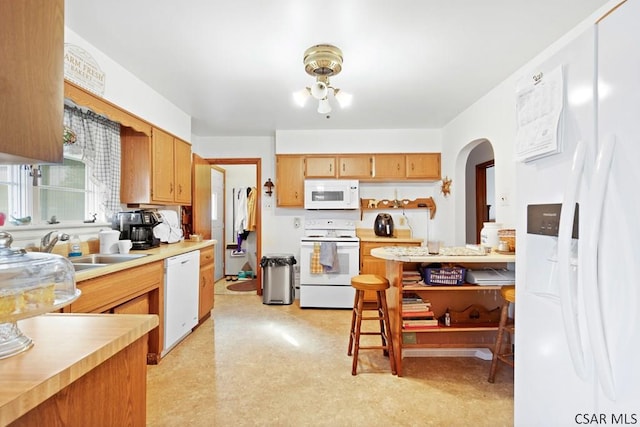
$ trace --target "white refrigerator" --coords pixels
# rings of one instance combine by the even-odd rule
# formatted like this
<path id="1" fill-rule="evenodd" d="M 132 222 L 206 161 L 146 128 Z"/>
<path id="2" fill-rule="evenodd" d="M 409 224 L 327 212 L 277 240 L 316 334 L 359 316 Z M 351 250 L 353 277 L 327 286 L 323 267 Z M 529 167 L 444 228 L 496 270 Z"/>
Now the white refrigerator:
<path id="1" fill-rule="evenodd" d="M 640 0 L 628 0 L 614 9 L 563 49 L 530 72 L 542 80 L 560 67 L 562 71 L 563 107 L 558 129 L 560 151 L 519 162 L 516 167 L 517 245 L 515 368 L 515 426 L 626 425 L 640 424 L 640 247 L 640 27 Z M 562 208 L 558 221 L 553 217 L 559 203 Z"/>

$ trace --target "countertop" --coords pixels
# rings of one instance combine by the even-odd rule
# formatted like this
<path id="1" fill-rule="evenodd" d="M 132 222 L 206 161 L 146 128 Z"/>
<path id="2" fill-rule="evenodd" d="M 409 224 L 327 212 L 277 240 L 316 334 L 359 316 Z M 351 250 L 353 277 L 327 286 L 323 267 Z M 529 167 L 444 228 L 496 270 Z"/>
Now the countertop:
<path id="1" fill-rule="evenodd" d="M 198 242 L 187 240 L 170 244 L 161 244 L 159 247 L 146 250 L 137 250 L 129 252 L 132 254 L 146 254 L 147 256 L 132 260 L 109 265 L 102 267 L 83 270 L 76 272 L 76 282 L 82 281 L 131 268 L 165 259 L 169 257 L 215 245 L 218 241 L 214 240 L 205 240 Z"/>
<path id="2" fill-rule="evenodd" d="M 404 262 L 408 262 L 449 263 L 453 262 L 464 263 L 508 263 L 515 262 L 515 254 L 501 254 L 494 251 L 488 254 L 480 255 L 431 255 L 427 253 L 427 248 L 423 247 L 407 247 L 395 246 L 393 247 L 380 247 L 371 250 L 371 255 L 377 258 L 388 260 Z M 447 248 L 442 248 L 441 251 L 445 252 Z"/>
<path id="3" fill-rule="evenodd" d="M 423 239 L 411 237 L 411 231 L 408 229 L 394 229 L 394 237 L 383 237 L 377 236 L 373 230 L 367 229 L 357 229 L 355 234 L 359 237 L 361 242 L 390 243 L 396 244 L 399 243 L 422 243 Z"/>
<path id="4" fill-rule="evenodd" d="M 120 351 L 146 334 L 158 325 L 158 317 L 154 315 L 137 315 L 61 314 L 57 313 L 42 315 L 19 321 L 18 325 L 22 332 L 34 340 L 34 347 L 22 353 L 0 360 L 0 425 L 5 425 L 26 413 Z"/>

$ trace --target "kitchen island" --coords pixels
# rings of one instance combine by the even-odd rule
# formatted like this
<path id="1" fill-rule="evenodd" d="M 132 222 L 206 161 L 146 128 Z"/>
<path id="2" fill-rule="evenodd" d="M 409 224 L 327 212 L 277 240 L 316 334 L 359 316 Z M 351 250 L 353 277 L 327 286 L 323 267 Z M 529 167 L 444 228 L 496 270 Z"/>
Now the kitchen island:
<path id="1" fill-rule="evenodd" d="M 386 261 L 386 276 L 391 284 L 386 294 L 389 307 L 391 331 L 398 375 L 402 376 L 402 358 L 408 355 L 425 355 L 468 354 L 485 349 L 490 350 L 493 346 L 498 323 L 477 322 L 473 321 L 446 326 L 441 322 L 434 326 L 403 328 L 403 298 L 413 294 L 430 303 L 435 318 L 441 318 L 448 310 L 460 312 L 474 304 L 485 307 L 493 311 L 503 303 L 499 293 L 501 285 L 476 285 L 465 283 L 453 285 L 427 286 L 416 282 L 415 278 L 421 265 L 440 264 L 444 267 L 453 266 L 478 269 L 485 268 L 504 268 L 515 269 L 515 255 L 492 252 L 487 255 L 461 249 L 454 255 L 454 248 L 443 248 L 440 255 L 429 255 L 425 247 L 396 246 L 371 249 L 372 256 Z"/>
<path id="2" fill-rule="evenodd" d="M 57 313 L 43 315 L 19 321 L 20 329 L 35 342 L 31 349 L 0 361 L 0 425 L 24 426 L 43 425 L 49 426 L 68 425 L 81 426 L 114 425 L 144 426 L 146 421 L 146 373 L 147 333 L 158 326 L 158 317 L 154 315 L 61 314 Z"/>

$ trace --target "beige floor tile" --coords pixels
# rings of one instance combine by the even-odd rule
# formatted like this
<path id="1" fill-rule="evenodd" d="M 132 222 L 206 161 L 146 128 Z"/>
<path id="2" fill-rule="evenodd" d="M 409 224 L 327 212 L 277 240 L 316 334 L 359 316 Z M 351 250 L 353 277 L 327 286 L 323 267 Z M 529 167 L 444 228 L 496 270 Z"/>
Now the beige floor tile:
<path id="1" fill-rule="evenodd" d="M 495 384 L 487 383 L 490 362 L 474 358 L 404 358 L 404 377 L 391 376 L 388 361 L 379 351 L 362 351 L 356 376 L 351 375 L 351 357 L 346 355 L 351 311 L 302 309 L 297 305 L 265 305 L 254 295 L 217 294 L 213 315 L 167 355 L 158 366 L 150 365 L 148 371 L 148 426 L 494 426 L 509 426 L 513 424 L 513 370 L 505 366 L 499 368 Z"/>

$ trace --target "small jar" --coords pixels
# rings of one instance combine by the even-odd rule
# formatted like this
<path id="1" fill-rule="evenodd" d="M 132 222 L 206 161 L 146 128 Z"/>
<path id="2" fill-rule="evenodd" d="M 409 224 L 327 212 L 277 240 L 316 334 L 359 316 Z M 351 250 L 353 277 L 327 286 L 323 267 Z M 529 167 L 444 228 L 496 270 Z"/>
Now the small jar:
<path id="1" fill-rule="evenodd" d="M 451 322 L 450 313 L 446 311 L 444 320 L 445 322 L 445 326 L 451 326 Z"/>

